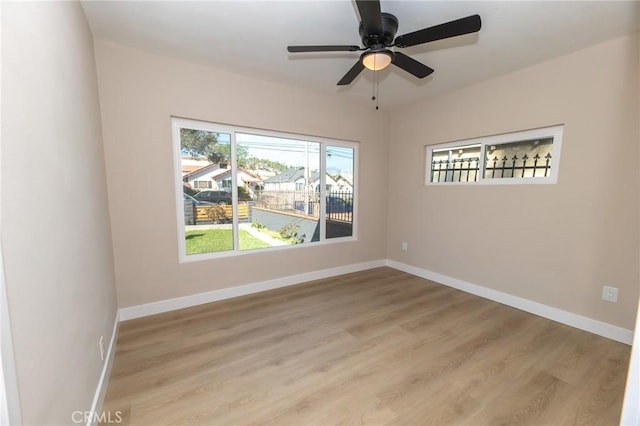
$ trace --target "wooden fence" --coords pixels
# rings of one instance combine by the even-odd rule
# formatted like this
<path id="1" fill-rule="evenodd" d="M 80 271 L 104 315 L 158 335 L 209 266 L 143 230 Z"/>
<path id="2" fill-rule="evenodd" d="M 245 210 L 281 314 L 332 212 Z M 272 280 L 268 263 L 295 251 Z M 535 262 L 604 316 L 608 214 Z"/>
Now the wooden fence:
<path id="1" fill-rule="evenodd" d="M 208 210 L 212 208 L 223 208 L 226 220 L 230 222 L 232 219 L 232 205 L 226 205 L 222 206 L 196 206 L 196 222 L 207 222 L 212 220 L 208 214 Z M 238 220 L 249 219 L 249 208 L 248 204 L 239 204 L 237 209 L 238 211 Z"/>

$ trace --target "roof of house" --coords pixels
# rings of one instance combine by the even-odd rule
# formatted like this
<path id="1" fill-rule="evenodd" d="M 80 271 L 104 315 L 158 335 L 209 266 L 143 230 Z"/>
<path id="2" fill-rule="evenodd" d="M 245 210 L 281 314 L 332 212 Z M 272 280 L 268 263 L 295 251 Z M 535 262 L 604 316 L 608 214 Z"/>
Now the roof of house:
<path id="1" fill-rule="evenodd" d="M 198 158 L 188 157 L 183 156 L 181 159 L 181 168 L 183 173 L 189 173 L 194 171 L 200 168 L 207 166 L 211 164 L 211 162 L 207 160 L 202 158 Z"/>
<path id="2" fill-rule="evenodd" d="M 264 181 L 266 183 L 278 183 L 295 182 L 301 178 L 305 177 L 305 167 L 290 167 L 290 168 L 279 174 L 269 178 Z M 318 179 L 319 175 L 318 171 L 311 171 L 309 177 L 310 181 L 312 182 Z"/>
<path id="3" fill-rule="evenodd" d="M 347 176 L 340 174 L 334 180 L 337 182 L 341 181 L 340 180 L 344 181 L 348 184 L 352 186 L 353 186 L 352 178 L 351 176 Z"/>
<path id="4" fill-rule="evenodd" d="M 212 166 L 220 166 L 217 164 L 210 164 L 183 176 L 183 181 L 186 182 L 204 174 L 209 173 L 208 179 L 218 181 L 231 174 L 231 168 L 216 168 Z M 239 167 L 238 170 L 238 177 L 246 184 L 251 184 L 263 182 L 262 178 L 254 173 Z"/>
<path id="5" fill-rule="evenodd" d="M 202 168 L 202 166 L 194 165 L 187 165 L 183 164 L 182 167 L 182 172 L 186 174 L 188 174 L 192 172 L 201 168 Z"/>
<path id="6" fill-rule="evenodd" d="M 184 175 L 183 178 L 184 180 L 188 180 L 201 175 L 209 172 L 213 172 L 219 170 L 223 173 L 231 169 L 222 168 L 219 163 L 211 163 L 203 167 L 200 167 Z"/>
<path id="7" fill-rule="evenodd" d="M 245 182 L 260 182 L 263 180 L 259 176 L 243 168 L 239 167 L 238 166 L 237 171 L 238 175 L 245 175 L 239 177 Z M 231 169 L 220 169 L 220 173 L 215 173 L 211 178 L 219 179 L 228 174 L 231 174 Z"/>

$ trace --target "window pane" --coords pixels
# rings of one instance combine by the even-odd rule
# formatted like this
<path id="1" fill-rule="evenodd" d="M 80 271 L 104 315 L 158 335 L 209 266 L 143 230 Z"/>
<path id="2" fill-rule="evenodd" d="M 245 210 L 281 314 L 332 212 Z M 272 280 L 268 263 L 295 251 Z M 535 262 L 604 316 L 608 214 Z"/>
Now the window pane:
<path id="1" fill-rule="evenodd" d="M 453 147 L 432 150 L 431 165 L 431 182 L 474 182 L 478 180 L 479 176 L 479 168 L 481 152 L 481 145 L 477 145 Z"/>
<path id="2" fill-rule="evenodd" d="M 231 173 L 230 134 L 213 132 L 186 128 L 180 128 L 180 139 L 182 159 L 182 170 L 193 169 L 182 176 L 185 228 L 185 246 L 187 255 L 228 251 L 233 250 L 232 207 L 232 201 L 231 192 L 225 190 L 223 183 Z M 197 163 L 197 167 L 192 166 Z"/>
<path id="3" fill-rule="evenodd" d="M 298 245 L 355 235 L 354 217 L 354 181 L 356 145 L 339 141 L 331 142 L 303 136 L 257 131 L 251 129 L 172 117 L 174 147 L 176 155 L 176 187 L 178 194 L 178 228 L 181 261 L 195 261 L 208 257 L 201 254 L 230 253 L 282 246 Z M 321 158 L 322 153 L 326 153 L 326 158 Z"/>
<path id="4" fill-rule="evenodd" d="M 520 141 L 500 144 L 487 145 L 486 150 L 485 178 L 522 178 L 545 177 L 550 176 L 552 152 L 553 138 Z"/>
<path id="5" fill-rule="evenodd" d="M 335 238 L 349 236 L 353 236 L 353 212 L 354 190 L 354 149 L 352 148 L 333 146 L 326 146 L 326 238 Z"/>
<path id="6" fill-rule="evenodd" d="M 319 240 L 319 221 L 320 207 L 318 193 L 320 178 L 320 144 L 307 141 L 237 133 L 236 139 L 238 166 L 237 177 L 239 199 L 247 199 L 240 202 L 238 209 L 240 236 L 240 250 L 250 250 L 283 245 L 304 244 Z"/>

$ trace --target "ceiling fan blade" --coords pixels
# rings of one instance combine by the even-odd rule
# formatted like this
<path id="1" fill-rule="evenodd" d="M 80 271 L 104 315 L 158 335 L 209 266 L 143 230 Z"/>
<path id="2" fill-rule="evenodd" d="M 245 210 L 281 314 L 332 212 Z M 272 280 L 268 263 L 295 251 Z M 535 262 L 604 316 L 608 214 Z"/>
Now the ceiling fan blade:
<path id="1" fill-rule="evenodd" d="M 349 85 L 360 73 L 364 68 L 364 65 L 362 64 L 360 60 L 358 60 L 355 64 L 343 77 L 343 78 L 336 84 L 340 86 L 345 85 Z"/>
<path id="2" fill-rule="evenodd" d="M 314 46 L 288 46 L 287 48 L 288 52 L 292 53 L 307 52 L 326 52 L 349 51 L 358 51 L 362 49 L 358 46 L 354 45 L 318 45 Z"/>
<path id="3" fill-rule="evenodd" d="M 377 34 L 381 35 L 383 31 L 381 9 L 379 0 L 356 0 L 356 4 L 359 11 L 365 33 L 368 34 Z"/>
<path id="4" fill-rule="evenodd" d="M 393 64 L 406 71 L 419 78 L 423 78 L 429 75 L 435 71 L 431 68 L 400 52 L 394 52 L 394 58 L 392 62 Z"/>
<path id="5" fill-rule="evenodd" d="M 479 31 L 481 27 L 481 20 L 480 16 L 476 14 L 463 18 L 427 28 L 399 36 L 395 40 L 395 46 L 402 48 L 429 42 L 448 38 L 471 33 Z"/>

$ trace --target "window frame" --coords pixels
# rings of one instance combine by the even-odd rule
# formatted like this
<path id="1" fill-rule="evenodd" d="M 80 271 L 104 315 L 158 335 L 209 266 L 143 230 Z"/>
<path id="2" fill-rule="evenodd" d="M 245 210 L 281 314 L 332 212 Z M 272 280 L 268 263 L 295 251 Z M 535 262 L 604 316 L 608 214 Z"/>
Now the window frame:
<path id="1" fill-rule="evenodd" d="M 424 182 L 425 186 L 487 185 L 516 185 L 557 184 L 558 178 L 560 155 L 564 129 L 564 124 L 526 130 L 453 141 L 444 143 L 425 145 L 425 177 Z M 511 177 L 485 178 L 486 156 L 487 146 L 509 143 L 523 142 L 535 139 L 545 139 L 553 138 L 549 171 L 549 176 L 534 177 Z M 459 182 L 432 182 L 431 179 L 433 151 L 449 148 L 467 147 L 480 144 L 481 148 L 478 175 L 477 181 Z"/>
<path id="2" fill-rule="evenodd" d="M 359 191 L 358 187 L 359 163 L 359 142 L 345 140 L 246 127 L 171 116 L 170 120 L 174 163 L 174 196 L 176 204 L 176 217 L 178 241 L 179 264 L 206 260 L 276 251 L 308 248 L 328 244 L 335 244 L 354 241 L 358 241 L 358 208 Z M 301 244 L 277 246 L 252 250 L 240 250 L 239 239 L 237 168 L 237 142 L 236 137 L 237 133 L 319 143 L 319 160 L 321 189 L 320 193 L 321 205 L 318 221 L 320 240 Z M 233 250 L 186 255 L 183 190 L 182 157 L 180 128 L 185 128 L 218 133 L 230 134 L 231 160 L 231 179 L 233 245 Z M 326 238 L 326 192 L 324 188 L 326 181 L 326 164 L 327 146 L 343 147 L 353 149 L 353 173 L 352 230 L 352 236 Z"/>

